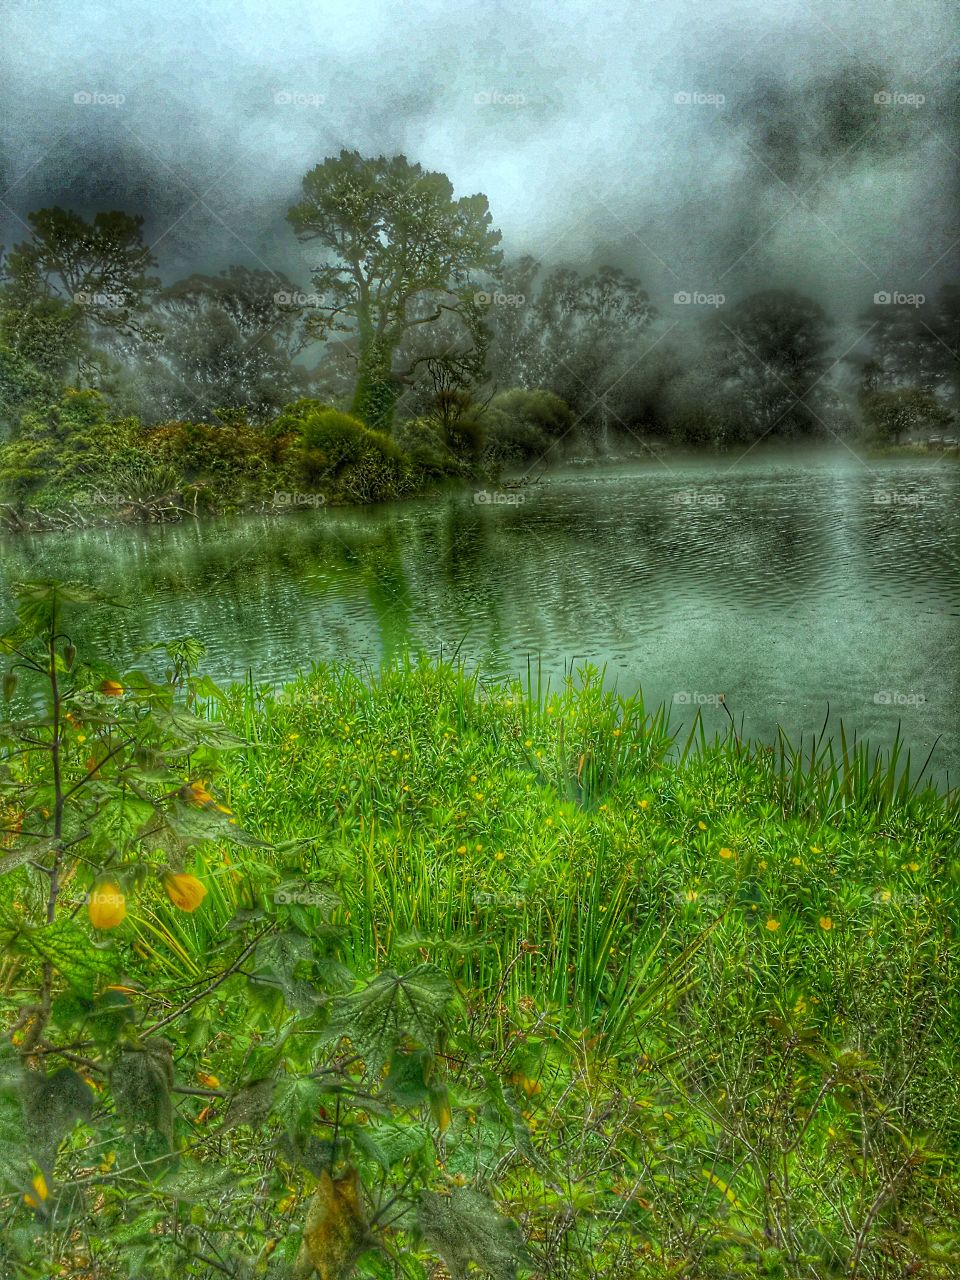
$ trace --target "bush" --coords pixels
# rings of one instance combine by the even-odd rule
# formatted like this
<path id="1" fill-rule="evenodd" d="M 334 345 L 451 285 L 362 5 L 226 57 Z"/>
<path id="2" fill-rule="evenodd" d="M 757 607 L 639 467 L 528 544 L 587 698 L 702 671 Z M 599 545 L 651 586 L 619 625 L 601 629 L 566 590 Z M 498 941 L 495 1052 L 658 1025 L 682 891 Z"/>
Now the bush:
<path id="1" fill-rule="evenodd" d="M 145 438 L 147 448 L 154 459 L 175 469 L 181 476 L 184 487 L 192 486 L 209 491 L 209 495 L 219 509 L 237 510 L 253 502 L 268 500 L 277 488 L 290 487 L 292 474 L 291 437 L 266 437 L 256 428 L 239 422 L 222 426 L 202 423 L 174 422 L 150 429 Z"/>
<path id="2" fill-rule="evenodd" d="M 484 418 L 488 454 L 497 460 L 520 459 L 542 454 L 569 432 L 575 421 L 572 408 L 550 391 L 516 388 L 498 394 L 491 401 Z"/>
<path id="3" fill-rule="evenodd" d="M 322 491 L 328 501 L 370 502 L 387 500 L 413 492 L 422 478 L 392 438 L 365 426 L 358 418 L 317 401 L 305 398 L 286 407 L 271 425 L 271 435 L 292 439 L 296 465 L 297 482 L 306 488 Z"/>
<path id="4" fill-rule="evenodd" d="M 113 420 L 108 417 L 107 404 L 97 391 L 68 388 L 59 400 L 43 409 L 24 413 L 17 436 L 0 449 L 0 491 L 18 507 L 33 502 L 41 504 L 74 500 L 91 490 L 115 490 L 117 474 L 143 461 L 139 443 L 139 423 L 134 419 Z"/>

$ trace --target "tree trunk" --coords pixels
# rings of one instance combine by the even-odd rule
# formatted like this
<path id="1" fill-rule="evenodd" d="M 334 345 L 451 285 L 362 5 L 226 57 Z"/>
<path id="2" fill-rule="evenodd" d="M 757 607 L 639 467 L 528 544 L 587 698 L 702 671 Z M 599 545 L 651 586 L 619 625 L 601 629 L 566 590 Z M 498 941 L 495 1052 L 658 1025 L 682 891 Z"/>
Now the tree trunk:
<path id="1" fill-rule="evenodd" d="M 392 351 L 389 346 L 381 337 L 371 336 L 367 338 L 362 337 L 357 381 L 354 393 L 351 411 L 365 423 L 369 428 L 389 434 L 392 430 L 394 411 L 398 393 L 397 383 L 392 373 L 391 362 Z"/>

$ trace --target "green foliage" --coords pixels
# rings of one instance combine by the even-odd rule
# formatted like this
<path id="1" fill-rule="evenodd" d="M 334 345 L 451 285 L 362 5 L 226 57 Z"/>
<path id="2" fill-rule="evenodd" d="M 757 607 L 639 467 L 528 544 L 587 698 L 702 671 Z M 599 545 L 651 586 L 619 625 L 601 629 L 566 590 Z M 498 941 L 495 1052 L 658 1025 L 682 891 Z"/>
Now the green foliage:
<path id="1" fill-rule="evenodd" d="M 308 331 L 319 337 L 346 332 L 357 345 L 358 371 L 352 409 L 372 430 L 390 431 L 398 390 L 393 358 L 409 329 L 440 318 L 444 311 L 462 309 L 473 291 L 472 276 L 498 268 L 500 233 L 492 228 L 486 196 L 455 197 L 447 176 L 426 171 L 403 156 L 368 158 L 345 150 L 309 171 L 303 179 L 303 200 L 288 211 L 288 219 L 301 241 L 317 241 L 328 256 L 325 265 L 313 269 L 316 301 L 308 316 Z"/>
<path id="2" fill-rule="evenodd" d="M 516 388 L 496 394 L 491 401 L 482 421 L 488 438 L 488 446 L 494 455 L 502 459 L 542 457 L 571 430 L 574 424 L 574 414 L 568 405 L 550 391 Z"/>
<path id="3" fill-rule="evenodd" d="M 67 389 L 58 400 L 23 414 L 15 437 L 0 448 L 0 488 L 9 499 L 21 506 L 29 502 L 82 500 L 91 489 L 115 494 L 127 471 L 141 467 L 135 421 L 111 419 L 106 401 L 96 391 Z"/>
<path id="4" fill-rule="evenodd" d="M 879 390 L 871 392 L 863 397 L 863 408 L 865 424 L 869 432 L 881 441 L 897 443 L 902 435 L 917 432 L 929 431 L 953 421 L 953 413 L 929 391 L 918 388 L 900 388 L 893 390 Z"/>
<path id="5" fill-rule="evenodd" d="M 401 1262 L 418 1230 L 424 1259 L 435 1253 L 501 1272 L 506 1256 L 520 1257 L 517 1233 L 479 1197 L 459 1196 L 447 1206 L 443 1158 L 455 1107 L 448 1083 L 477 1050 L 450 976 L 429 962 L 381 973 L 347 955 L 336 859 L 320 871 L 303 864 L 312 841 L 275 845 L 244 831 L 211 782 L 244 741 L 210 713 L 225 696 L 193 671 L 201 650 L 189 639 L 157 647 L 168 662 L 164 677 L 94 670 L 80 661 L 66 629 L 75 609 L 107 602 L 90 589 L 39 581 L 17 587 L 16 620 L 0 643 L 12 666 L 45 691 L 44 704 L 0 725 L 0 834 L 7 853 L 0 865 L 0 921 L 9 979 L 0 998 L 7 1051 L 0 1059 L 0 1204 L 12 1223 L 4 1239 L 6 1275 L 29 1278 L 37 1257 L 52 1275 L 65 1259 L 109 1277 L 208 1273 L 211 1265 L 238 1278 L 261 1272 L 276 1249 L 286 1275 L 348 1280 L 363 1254 Z M 285 1205 L 310 1199 L 299 1230 L 284 1223 Z M 483 1106 L 482 1073 L 469 1086 L 471 1105 Z"/>
<path id="6" fill-rule="evenodd" d="M 116 332 L 131 334 L 142 332 L 142 312 L 145 300 L 160 282 L 147 273 L 157 263 L 142 241 L 143 218 L 118 211 L 97 212 L 89 222 L 75 212 L 54 207 L 28 213 L 33 238 L 16 246 L 8 256 L 8 270 L 14 291 L 26 291 L 38 298 L 56 298 L 75 307 L 88 325 L 105 327 Z"/>

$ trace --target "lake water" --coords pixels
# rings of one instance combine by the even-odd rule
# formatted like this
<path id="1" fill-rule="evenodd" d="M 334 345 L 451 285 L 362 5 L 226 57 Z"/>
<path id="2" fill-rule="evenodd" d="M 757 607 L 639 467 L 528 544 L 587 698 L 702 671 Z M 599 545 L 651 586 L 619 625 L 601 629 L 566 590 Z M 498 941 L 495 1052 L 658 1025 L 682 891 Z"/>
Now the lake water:
<path id="1" fill-rule="evenodd" d="M 607 681 L 626 693 L 642 687 L 647 703 L 670 702 L 674 724 L 688 723 L 699 706 L 709 729 L 725 727 L 720 692 L 748 735 L 770 739 L 781 724 L 792 739 L 820 730 L 829 705 L 832 722 L 886 747 L 901 722 L 904 736 L 921 761 L 939 736 L 934 775 L 954 781 L 960 772 L 960 466 L 945 461 L 862 462 L 846 451 L 817 455 L 754 451 L 741 461 L 663 459 L 556 473 L 507 500 L 462 493 L 367 509 L 308 508 L 295 513 L 212 523 L 6 538 L 0 544 L 0 588 L 17 579 L 48 574 L 95 582 L 129 602 L 129 609 L 78 623 L 78 638 L 121 660 L 151 640 L 193 634 L 208 646 L 207 670 L 215 677 L 278 681 L 320 659 L 376 664 L 403 648 L 459 654 L 491 675 L 526 673 L 528 658 L 554 679 L 583 661 L 606 667 Z"/>

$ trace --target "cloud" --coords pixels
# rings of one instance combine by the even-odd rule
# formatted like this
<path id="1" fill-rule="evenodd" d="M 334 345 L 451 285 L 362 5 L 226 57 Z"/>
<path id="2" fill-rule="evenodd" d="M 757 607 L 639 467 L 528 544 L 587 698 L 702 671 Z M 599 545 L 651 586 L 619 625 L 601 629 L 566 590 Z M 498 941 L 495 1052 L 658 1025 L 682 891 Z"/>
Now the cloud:
<path id="1" fill-rule="evenodd" d="M 56 202 L 84 210 L 117 206 L 144 214 L 166 278 L 235 261 L 306 275 L 303 256 L 283 218 L 305 170 L 345 145 L 368 153 L 398 152 L 449 174 L 459 192 L 485 191 L 509 251 L 580 262 L 612 261 L 639 274 L 657 301 L 682 288 L 736 292 L 776 282 L 809 288 L 840 314 L 853 314 L 879 285 L 908 288 L 956 276 L 958 129 L 950 111 L 958 83 L 957 22 L 948 0 L 744 3 L 535 0 L 530 5 L 416 0 L 404 5 L 338 0 L 177 0 L 164 8 L 139 0 L 119 6 L 80 6 L 62 0 L 7 0 L 6 75 L 0 91 L 0 243 L 22 239 L 27 210 Z"/>

